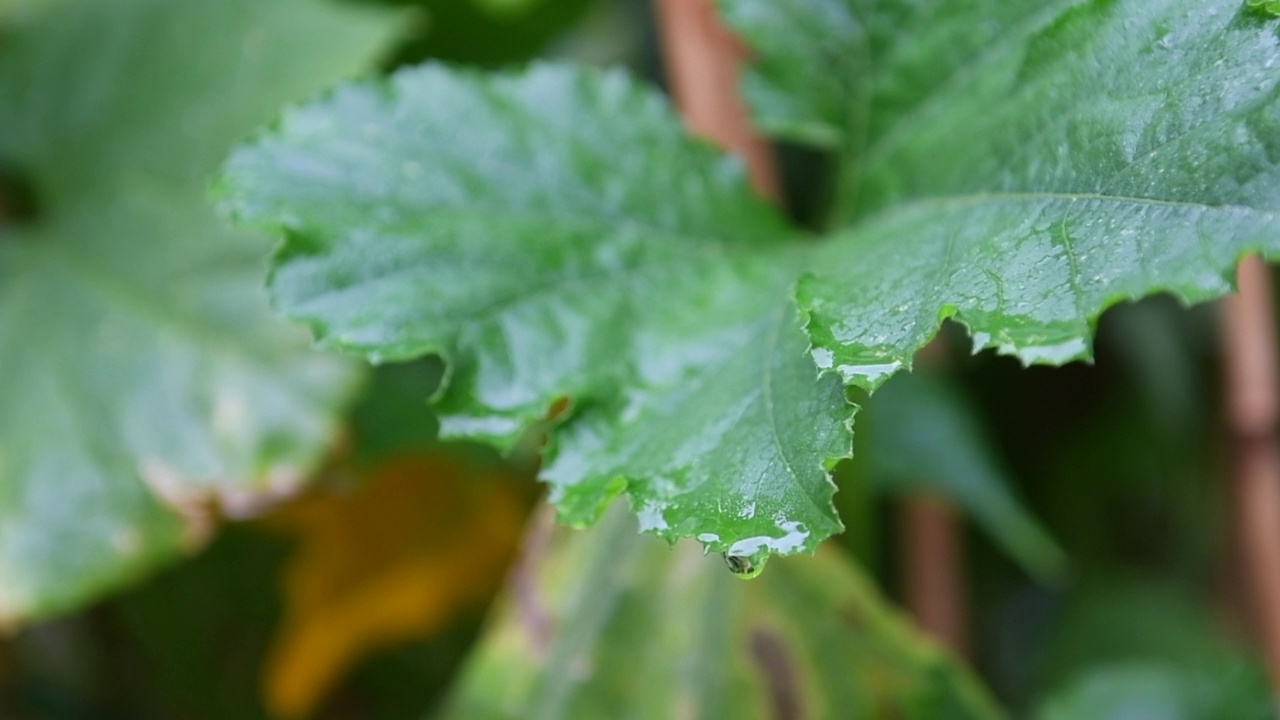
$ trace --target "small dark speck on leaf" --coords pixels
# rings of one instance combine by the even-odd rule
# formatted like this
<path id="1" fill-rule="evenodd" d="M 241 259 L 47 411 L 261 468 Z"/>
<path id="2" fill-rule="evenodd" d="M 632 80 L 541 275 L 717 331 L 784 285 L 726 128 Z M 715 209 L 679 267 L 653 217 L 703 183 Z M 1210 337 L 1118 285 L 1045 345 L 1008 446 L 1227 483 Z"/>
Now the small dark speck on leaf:
<path id="1" fill-rule="evenodd" d="M 855 627 L 860 627 L 866 623 L 866 618 L 861 608 L 854 604 L 843 605 L 839 610 L 839 617 L 846 622 Z"/>

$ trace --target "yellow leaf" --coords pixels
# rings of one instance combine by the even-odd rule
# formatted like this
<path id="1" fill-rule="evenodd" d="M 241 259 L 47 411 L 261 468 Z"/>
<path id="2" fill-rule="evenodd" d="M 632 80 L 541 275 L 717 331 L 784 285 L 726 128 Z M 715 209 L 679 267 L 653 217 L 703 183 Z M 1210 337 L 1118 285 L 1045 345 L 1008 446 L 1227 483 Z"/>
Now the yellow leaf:
<path id="1" fill-rule="evenodd" d="M 448 623 L 458 612 L 487 600 L 495 591 L 513 555 L 524 520 L 526 504 L 514 479 L 493 468 L 479 469 L 445 447 L 435 451 L 398 457 L 373 468 L 359 488 L 347 493 L 331 491 L 310 495 L 267 518 L 269 525 L 297 536 L 298 544 L 284 571 L 285 614 L 267 661 L 264 679 L 267 707 L 275 716 L 291 718 L 308 715 L 336 681 L 366 654 L 383 646 L 427 635 Z"/>

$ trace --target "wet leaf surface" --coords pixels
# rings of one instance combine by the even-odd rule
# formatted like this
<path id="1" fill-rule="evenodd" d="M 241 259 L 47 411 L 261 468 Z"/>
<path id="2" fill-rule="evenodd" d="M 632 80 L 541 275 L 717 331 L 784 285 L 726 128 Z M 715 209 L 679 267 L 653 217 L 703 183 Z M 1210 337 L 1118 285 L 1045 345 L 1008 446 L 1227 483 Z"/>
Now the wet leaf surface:
<path id="1" fill-rule="evenodd" d="M 612 497 L 626 495 L 643 529 L 669 538 L 690 537 L 759 567 L 770 554 L 809 551 L 838 528 L 825 469 L 848 452 L 850 416 L 837 379 L 870 390 L 905 367 L 948 317 L 969 327 L 976 348 L 992 347 L 1030 363 L 1060 364 L 1090 356 L 1093 323 L 1109 304 L 1162 291 L 1191 302 L 1228 293 L 1235 260 L 1247 250 L 1279 251 L 1280 44 L 1274 23 L 1231 0 L 1020 1 L 722 0 L 727 16 L 755 46 L 759 64 L 745 85 L 765 129 L 831 149 L 840 167 L 828 238 L 809 243 L 748 191 L 738 164 L 689 139 L 659 96 L 618 74 L 544 66 L 513 74 L 483 75 L 431 66 L 400 72 L 384 83 L 354 84 L 297 111 L 230 160 L 219 190 L 232 210 L 289 238 L 274 267 L 272 288 L 281 310 L 315 329 L 323 345 L 390 359 L 441 351 L 452 369 L 440 406 L 444 431 L 508 444 L 565 397 L 572 408 L 553 438 L 546 474 L 563 520 L 588 525 Z"/>
<path id="2" fill-rule="evenodd" d="M 825 466 L 849 451 L 848 408 L 835 378 L 818 378 L 785 291 L 806 249 L 768 205 L 750 195 L 741 166 L 687 136 L 666 103 L 625 76 L 538 66 L 521 75 L 487 76 L 430 65 L 397 73 L 385 82 L 348 85 L 321 102 L 286 114 L 277 132 L 233 157 L 221 187 L 240 217 L 272 226 L 289 237 L 271 281 L 278 307 L 313 326 L 322 346 L 354 350 L 383 360 L 440 351 L 453 371 L 438 407 L 444 434 L 479 436 L 509 446 L 564 396 L 571 402 L 569 427 L 556 435 L 545 473 L 564 521 L 586 525 L 624 491 L 647 529 L 669 539 L 695 535 L 712 550 L 751 557 L 761 566 L 769 553 L 807 550 L 839 528 Z M 654 203 L 675 190 L 677 203 Z M 442 102 L 457 112 L 436 112 Z"/>

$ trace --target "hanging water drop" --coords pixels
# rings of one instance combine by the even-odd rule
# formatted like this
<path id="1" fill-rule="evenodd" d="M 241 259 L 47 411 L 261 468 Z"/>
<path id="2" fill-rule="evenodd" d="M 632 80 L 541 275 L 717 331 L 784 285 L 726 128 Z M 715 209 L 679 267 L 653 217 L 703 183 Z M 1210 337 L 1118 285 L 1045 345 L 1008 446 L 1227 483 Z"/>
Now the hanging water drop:
<path id="1" fill-rule="evenodd" d="M 740 578 L 747 579 L 753 578 L 760 574 L 763 569 L 763 562 L 758 562 L 752 558 L 746 556 L 723 553 L 722 555 L 726 564 L 732 573 Z"/>

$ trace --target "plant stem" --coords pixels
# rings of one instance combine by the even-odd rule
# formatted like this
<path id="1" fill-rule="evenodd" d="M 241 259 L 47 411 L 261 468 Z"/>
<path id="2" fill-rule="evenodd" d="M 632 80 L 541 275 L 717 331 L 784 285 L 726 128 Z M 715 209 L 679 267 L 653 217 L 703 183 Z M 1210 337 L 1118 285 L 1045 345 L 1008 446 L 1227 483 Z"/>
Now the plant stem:
<path id="1" fill-rule="evenodd" d="M 555 523 L 555 511 L 543 501 L 528 520 L 518 556 L 509 573 L 507 582 L 509 591 L 515 601 L 515 610 L 521 628 L 525 631 L 529 643 L 540 660 L 545 659 L 551 647 L 555 630 L 550 613 L 537 593 L 536 577 L 547 555 Z"/>
<path id="2" fill-rule="evenodd" d="M 948 502 L 938 497 L 927 495 L 914 495 L 901 503 L 899 520 L 902 539 L 904 594 L 908 606 L 920 627 L 955 652 L 965 655 L 968 643 L 962 568 L 963 556 L 959 518 Z"/>
<path id="3" fill-rule="evenodd" d="M 967 605 L 963 570 L 964 558 L 960 517 L 946 499 L 936 495 L 918 494 L 903 498 L 899 514 L 899 528 L 902 556 L 902 589 L 905 603 L 921 628 L 955 652 L 964 655 L 968 650 Z M 917 353 L 916 361 L 918 365 L 935 368 L 945 368 L 948 360 L 940 334 Z"/>
<path id="4" fill-rule="evenodd" d="M 747 54 L 746 47 L 720 22 L 712 0 L 655 0 L 667 76 L 677 105 L 690 131 L 732 151 L 745 161 L 754 188 L 764 196 L 776 201 L 780 198 L 778 179 L 770 146 L 752 128 L 748 113 L 738 93 L 738 69 Z"/>
<path id="5" fill-rule="evenodd" d="M 1277 360 L 1275 322 L 1273 317 L 1269 268 L 1260 258 L 1251 256 L 1242 260 L 1238 268 L 1239 294 L 1224 301 L 1223 341 L 1225 352 L 1226 406 L 1233 458 L 1233 519 L 1242 563 L 1273 690 L 1280 694 L 1280 448 L 1276 433 L 1280 410 L 1280 384 L 1277 380 Z"/>

